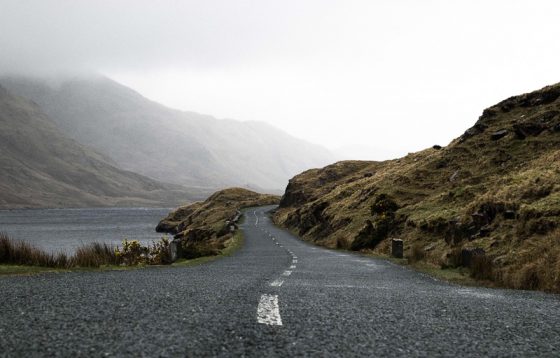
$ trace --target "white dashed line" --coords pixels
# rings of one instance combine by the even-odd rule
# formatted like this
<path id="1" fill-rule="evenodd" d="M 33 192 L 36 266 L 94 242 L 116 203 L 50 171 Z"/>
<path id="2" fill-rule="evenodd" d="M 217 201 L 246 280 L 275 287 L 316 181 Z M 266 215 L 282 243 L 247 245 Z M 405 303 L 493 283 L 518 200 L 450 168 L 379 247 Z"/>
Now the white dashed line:
<path id="1" fill-rule="evenodd" d="M 281 287 L 284 282 L 283 280 L 279 279 L 277 279 L 270 283 L 270 286 L 275 287 Z"/>
<path id="2" fill-rule="evenodd" d="M 257 310 L 257 319 L 258 323 L 270 325 L 282 325 L 282 322 L 279 310 L 278 301 L 278 296 L 276 295 L 263 294 L 260 299 Z"/>
<path id="3" fill-rule="evenodd" d="M 287 270 L 283 272 L 282 275 L 283 276 L 287 276 L 291 275 L 292 271 L 291 270 Z"/>
<path id="4" fill-rule="evenodd" d="M 297 267 L 295 265 L 291 265 L 289 268 L 291 269 L 295 269 Z"/>
<path id="5" fill-rule="evenodd" d="M 294 264 L 298 263 L 298 260 L 294 259 L 295 260 L 292 260 L 293 265 Z"/>

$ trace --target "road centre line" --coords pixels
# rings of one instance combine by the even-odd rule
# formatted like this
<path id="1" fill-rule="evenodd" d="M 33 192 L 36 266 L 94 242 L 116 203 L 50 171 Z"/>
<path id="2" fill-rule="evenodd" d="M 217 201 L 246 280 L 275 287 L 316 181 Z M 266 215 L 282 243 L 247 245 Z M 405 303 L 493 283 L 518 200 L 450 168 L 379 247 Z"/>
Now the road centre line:
<path id="1" fill-rule="evenodd" d="M 283 272 L 282 275 L 283 276 L 287 276 L 291 275 L 292 271 L 291 270 L 287 270 Z"/>
<path id="2" fill-rule="evenodd" d="M 270 283 L 270 286 L 275 287 L 281 287 L 284 282 L 283 280 L 279 279 L 277 279 Z"/>
<path id="3" fill-rule="evenodd" d="M 276 295 L 263 294 L 260 299 L 257 310 L 257 319 L 258 323 L 269 325 L 277 325 L 281 326 L 282 322 L 279 310 L 278 300 L 278 296 Z"/>

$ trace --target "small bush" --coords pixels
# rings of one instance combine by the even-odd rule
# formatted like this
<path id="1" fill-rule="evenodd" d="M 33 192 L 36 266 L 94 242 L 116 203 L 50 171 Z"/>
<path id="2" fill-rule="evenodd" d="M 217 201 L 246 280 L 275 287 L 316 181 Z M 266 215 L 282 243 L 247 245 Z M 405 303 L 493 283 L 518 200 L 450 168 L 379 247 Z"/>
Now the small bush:
<path id="1" fill-rule="evenodd" d="M 413 263 L 421 261 L 425 259 L 426 255 L 425 250 L 422 248 L 420 244 L 414 244 L 411 248 L 409 258 L 408 256 L 409 262 Z"/>
<path id="2" fill-rule="evenodd" d="M 494 273 L 493 264 L 491 259 L 485 255 L 476 255 L 471 258 L 470 267 L 470 276 L 475 279 L 482 280 L 494 280 Z"/>
<path id="3" fill-rule="evenodd" d="M 171 258 L 170 251 L 170 242 L 168 238 L 162 237 L 160 241 L 153 243 L 149 248 L 149 264 L 172 264 Z"/>
<path id="4" fill-rule="evenodd" d="M 143 246 L 136 240 L 129 241 L 125 238 L 122 242 L 123 247 L 119 250 L 118 246 L 115 250 L 115 254 L 125 265 L 130 266 L 141 264 L 148 263 L 148 256 L 149 250 L 147 247 Z"/>
<path id="5" fill-rule="evenodd" d="M 339 249 L 347 250 L 351 248 L 351 243 L 349 239 L 343 236 L 340 236 L 336 238 L 336 248 Z"/>
<path id="6" fill-rule="evenodd" d="M 74 266 L 85 267 L 99 267 L 103 265 L 117 265 L 121 264 L 122 260 L 116 253 L 117 250 L 107 244 L 93 243 L 85 246 L 79 247 L 73 257 L 73 262 Z"/>

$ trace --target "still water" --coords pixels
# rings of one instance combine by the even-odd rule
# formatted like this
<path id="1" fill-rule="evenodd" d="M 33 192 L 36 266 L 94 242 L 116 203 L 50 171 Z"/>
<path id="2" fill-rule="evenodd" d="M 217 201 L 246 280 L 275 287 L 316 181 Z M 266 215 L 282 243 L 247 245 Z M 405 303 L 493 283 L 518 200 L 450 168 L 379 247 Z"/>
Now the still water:
<path id="1" fill-rule="evenodd" d="M 157 240 L 166 234 L 156 233 L 154 229 L 159 221 L 167 215 L 172 209 L 152 208 L 88 208 L 84 209 L 42 209 L 0 210 L 0 232 L 5 232 L 12 238 L 29 242 L 36 246 L 52 252 L 64 251 L 71 254 L 77 246 L 93 242 L 107 243 L 120 246 L 122 239 L 137 240 L 146 243 Z"/>

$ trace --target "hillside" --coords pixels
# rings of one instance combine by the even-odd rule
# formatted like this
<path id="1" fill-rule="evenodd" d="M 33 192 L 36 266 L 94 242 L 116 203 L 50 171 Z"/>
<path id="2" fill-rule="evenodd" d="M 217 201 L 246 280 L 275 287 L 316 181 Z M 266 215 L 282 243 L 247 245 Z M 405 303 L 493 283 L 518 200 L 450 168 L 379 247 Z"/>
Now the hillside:
<path id="1" fill-rule="evenodd" d="M 237 227 L 237 222 L 241 214 L 240 209 L 249 207 L 278 204 L 280 198 L 274 195 L 262 194 L 241 188 L 228 188 L 215 193 L 203 202 L 198 202 L 180 207 L 172 212 L 157 225 L 156 231 L 169 233 L 173 234 L 175 239 L 181 242 L 182 252 L 180 256 L 187 258 L 191 258 L 216 254 L 227 245 Z"/>
<path id="2" fill-rule="evenodd" d="M 326 246 L 389 254 L 390 238 L 402 238 L 405 243 L 405 255 L 412 261 L 420 261 L 439 267 L 468 267 L 473 277 L 492 281 L 496 284 L 511 287 L 560 291 L 560 175 L 560 83 L 531 93 L 509 98 L 485 110 L 475 125 L 445 147 L 435 146 L 399 159 L 382 162 L 347 161 L 304 172 L 291 179 L 275 216 L 276 222 L 296 232 L 305 239 Z"/>
<path id="3" fill-rule="evenodd" d="M 170 109 L 144 98 L 140 94 L 105 77 L 91 76 L 71 80 L 51 81 L 18 77 L 4 78 L 3 82 L 10 91 L 34 101 L 49 115 L 54 119 L 64 133 L 80 143 L 90 147 L 115 161 L 122 168 L 166 182 L 170 182 L 190 187 L 219 188 L 234 186 L 246 187 L 264 191 L 282 191 L 289 178 L 304 170 L 323 166 L 332 162 L 332 156 L 326 149 L 292 137 L 281 131 L 264 123 L 217 119 L 210 116 Z"/>
<path id="4" fill-rule="evenodd" d="M 166 206 L 200 198 L 205 193 L 194 194 L 177 185 L 164 184 L 149 178 L 117 168 L 109 159 L 81 145 L 62 134 L 54 122 L 33 102 L 11 94 L 4 88 L 0 86 L 0 208 L 37 207 L 127 206 Z"/>

